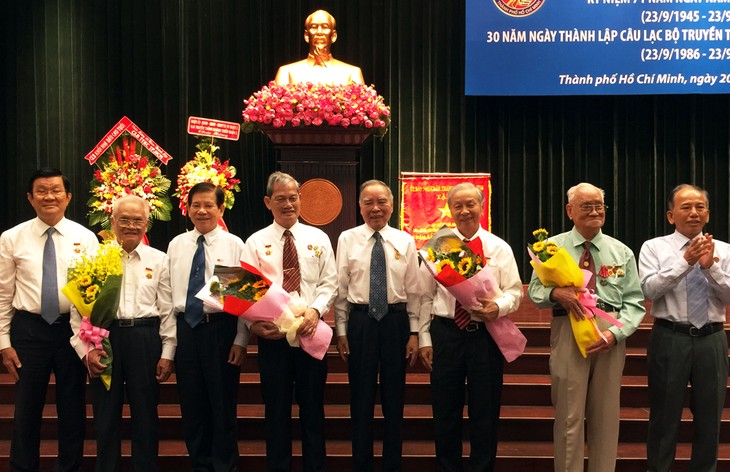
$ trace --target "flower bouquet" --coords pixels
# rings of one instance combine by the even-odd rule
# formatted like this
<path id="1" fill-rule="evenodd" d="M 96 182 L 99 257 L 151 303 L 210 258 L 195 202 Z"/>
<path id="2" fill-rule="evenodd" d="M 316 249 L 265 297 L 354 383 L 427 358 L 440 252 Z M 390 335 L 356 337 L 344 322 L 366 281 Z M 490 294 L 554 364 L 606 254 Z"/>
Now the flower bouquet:
<path id="1" fill-rule="evenodd" d="M 110 147 L 105 159 L 97 161 L 98 168 L 95 172 L 90 184 L 90 190 L 91 196 L 87 204 L 90 208 L 89 215 L 89 225 L 100 224 L 105 231 L 111 228 L 110 218 L 112 211 L 113 202 L 120 197 L 130 194 L 136 195 L 142 198 L 148 203 L 150 210 L 150 224 L 153 219 L 169 222 L 172 205 L 167 194 L 172 182 L 164 176 L 158 166 L 153 163 L 153 156 L 139 143 L 131 136 L 124 134 Z"/>
<path id="2" fill-rule="evenodd" d="M 80 257 L 74 261 L 68 271 L 68 283 L 60 290 L 70 301 L 78 311 L 82 318 L 79 339 L 86 343 L 87 352 L 93 348 L 105 350 L 106 357 L 100 357 L 101 362 L 107 366 L 100 377 L 105 387 L 109 390 L 111 383 L 113 355 L 112 347 L 108 338 L 109 333 L 108 328 L 116 318 L 121 290 L 122 276 L 121 248 L 115 240 L 107 240 L 100 245 L 98 251 L 93 257 L 82 253 Z"/>
<path id="3" fill-rule="evenodd" d="M 196 296 L 212 307 L 242 318 L 250 322 L 263 321 L 274 323 L 286 337 L 290 347 L 300 347 L 311 356 L 320 360 L 324 357 L 332 338 L 332 328 L 321 319 L 313 336 L 297 336 L 297 331 L 304 319 L 303 314 L 307 307 L 297 293 L 287 293 L 281 285 L 273 283 L 264 276 L 254 267 L 242 262 L 240 267 L 215 266 L 213 277 Z"/>
<path id="4" fill-rule="evenodd" d="M 547 230 L 541 228 L 532 232 L 537 241 L 528 245 L 528 252 L 532 259 L 530 263 L 542 284 L 546 286 L 559 287 L 586 287 L 592 276 L 591 272 L 580 268 L 564 248 L 559 248 L 553 241 L 547 241 L 548 235 Z M 582 319 L 577 319 L 573 314 L 568 314 L 576 343 L 583 357 L 587 357 L 586 349 L 601 338 L 605 339 L 596 322 L 596 316 L 600 317 L 618 327 L 623 327 L 622 323 L 597 307 L 598 297 L 587 289 L 579 293 L 578 299 L 586 310 L 586 316 Z"/>
<path id="5" fill-rule="evenodd" d="M 445 225 L 427 242 L 419 252 L 419 256 L 437 281 L 466 308 L 482 306 L 477 298 L 485 298 L 493 300 L 503 295 L 489 267 L 489 259 L 483 255 L 482 241 L 478 238 L 466 244 Z M 500 317 L 484 324 L 508 363 L 513 361 L 523 353 L 526 345 L 526 339 L 509 317 Z"/>
<path id="6" fill-rule="evenodd" d="M 235 199 L 234 192 L 240 192 L 240 179 L 234 178 L 236 174 L 236 168 L 230 165 L 228 160 L 222 162 L 215 154 L 219 149 L 212 138 L 210 140 L 203 138 L 197 146 L 194 159 L 187 162 L 182 168 L 177 178 L 177 188 L 173 195 L 179 197 L 179 207 L 183 216 L 187 216 L 188 192 L 195 185 L 202 182 L 209 182 L 223 189 L 225 194 L 225 208 L 232 209 Z"/>
<path id="7" fill-rule="evenodd" d="M 287 126 L 296 127 L 303 126 L 360 127 L 371 130 L 378 136 L 384 136 L 390 121 L 390 109 L 372 86 L 357 84 L 338 85 L 316 84 L 305 82 L 295 84 L 277 85 L 272 81 L 245 101 L 246 107 L 243 111 L 243 132 L 251 132 L 258 129 L 260 124 L 271 125 L 277 128 Z"/>

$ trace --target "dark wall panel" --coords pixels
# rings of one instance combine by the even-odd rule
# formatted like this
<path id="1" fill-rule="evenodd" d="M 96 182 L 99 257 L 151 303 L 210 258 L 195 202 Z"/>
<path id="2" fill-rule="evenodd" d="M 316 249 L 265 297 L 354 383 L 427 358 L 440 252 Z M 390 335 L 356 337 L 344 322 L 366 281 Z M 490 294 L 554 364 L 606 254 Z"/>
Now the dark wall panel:
<path id="1" fill-rule="evenodd" d="M 359 173 L 362 179 L 381 178 L 399 192 L 398 172 L 491 172 L 493 185 L 493 231 L 513 245 L 525 278 L 529 275 L 523 247 L 538 225 L 557 233 L 570 227 L 564 214 L 565 190 L 583 179 L 605 188 L 610 209 L 605 230 L 628 243 L 637 252 L 644 240 L 669 230 L 664 214 L 666 193 L 679 182 L 693 182 L 710 190 L 712 215 L 708 230 L 721 240 L 729 239 L 730 98 L 726 96 L 535 97 L 464 97 L 463 90 L 464 3 L 451 0 L 320 0 L 34 0 L 22 1 L 0 0 L 3 8 L 0 87 L 0 231 L 33 215 L 24 193 L 28 175 L 40 165 L 58 165 L 74 179 L 70 217 L 84 222 L 89 181 L 93 170 L 82 158 L 108 129 L 126 114 L 174 157 L 165 170 L 173 182 L 181 166 L 194 155 L 195 140 L 184 132 L 190 114 L 239 122 L 244 99 L 274 77 L 278 66 L 302 58 L 307 50 L 302 38 L 304 17 L 317 8 L 326 8 L 336 17 L 339 37 L 333 49 L 336 58 L 362 66 L 366 82 L 374 84 L 392 108 L 393 124 L 386 138 L 370 140 L 363 149 Z M 243 187 L 227 217 L 230 230 L 244 237 L 271 221 L 262 203 L 266 176 L 275 169 L 275 148 L 262 134 L 221 143 L 221 155 L 237 166 Z M 154 246 L 165 248 L 170 237 L 192 226 L 176 213 L 170 223 L 157 223 L 149 236 Z"/>

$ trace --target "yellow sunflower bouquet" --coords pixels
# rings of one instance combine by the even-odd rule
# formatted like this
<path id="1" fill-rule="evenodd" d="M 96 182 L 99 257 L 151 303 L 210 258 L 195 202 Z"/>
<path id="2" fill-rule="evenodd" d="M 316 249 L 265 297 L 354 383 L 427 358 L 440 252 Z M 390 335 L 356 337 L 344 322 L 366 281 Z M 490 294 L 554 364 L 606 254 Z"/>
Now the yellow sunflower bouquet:
<path id="1" fill-rule="evenodd" d="M 298 329 L 304 319 L 303 315 L 307 305 L 296 292 L 287 293 L 279 283 L 273 283 L 256 268 L 242 261 L 240 267 L 215 266 L 213 276 L 196 296 L 210 307 L 240 317 L 249 322 L 263 321 L 274 323 L 285 336 L 291 347 L 300 347 L 312 357 L 323 360 L 332 338 L 332 328 L 325 322 L 320 320 L 314 334 L 304 337 L 297 334 Z"/>
<path id="2" fill-rule="evenodd" d="M 100 359 L 107 366 L 100 377 L 106 388 L 110 389 L 111 381 L 113 356 L 111 345 L 108 338 L 108 327 L 116 317 L 119 304 L 122 276 L 121 248 L 115 240 L 108 240 L 101 244 L 95 255 L 83 253 L 72 264 L 68 271 L 68 283 L 60 290 L 71 302 L 82 317 L 81 327 L 79 333 L 79 338 L 86 343 L 87 350 L 94 348 L 103 349 L 107 356 Z"/>
<path id="3" fill-rule="evenodd" d="M 466 308 L 481 306 L 480 297 L 492 300 L 502 297 L 503 293 L 495 279 L 490 266 L 489 257 L 484 254 L 482 242 L 479 237 L 467 243 L 463 241 L 448 227 L 444 226 L 425 244 L 419 253 L 420 257 L 437 282 L 438 282 Z M 508 363 L 523 354 L 527 340 L 514 323 L 506 315 L 484 324 Z"/>
<path id="4" fill-rule="evenodd" d="M 231 267 L 215 265 L 214 274 L 199 298 L 209 305 L 236 316 L 242 316 L 250 321 L 257 321 L 249 315 L 245 316 L 249 309 L 266 295 L 272 283 L 257 270 L 248 264 L 242 263 L 242 267 Z"/>

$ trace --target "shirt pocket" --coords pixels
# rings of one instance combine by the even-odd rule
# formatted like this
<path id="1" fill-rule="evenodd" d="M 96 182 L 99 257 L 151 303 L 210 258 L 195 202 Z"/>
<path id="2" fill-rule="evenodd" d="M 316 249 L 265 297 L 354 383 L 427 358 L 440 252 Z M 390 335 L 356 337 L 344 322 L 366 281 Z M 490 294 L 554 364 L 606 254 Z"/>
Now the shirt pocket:
<path id="1" fill-rule="evenodd" d="M 621 265 L 621 275 L 614 273 L 605 277 L 597 276 L 597 282 L 602 299 L 607 302 L 613 304 L 623 299 L 623 288 L 625 272 L 623 272 L 623 265 Z M 618 265 L 613 267 L 619 267 Z"/>
<path id="2" fill-rule="evenodd" d="M 308 255 L 305 257 L 299 257 L 301 279 L 316 285 L 319 281 L 319 257 L 312 255 Z"/>
<path id="3" fill-rule="evenodd" d="M 136 302 L 138 307 L 150 306 L 155 304 L 157 298 L 158 284 L 156 280 L 144 278 L 138 283 L 137 290 L 137 298 Z"/>

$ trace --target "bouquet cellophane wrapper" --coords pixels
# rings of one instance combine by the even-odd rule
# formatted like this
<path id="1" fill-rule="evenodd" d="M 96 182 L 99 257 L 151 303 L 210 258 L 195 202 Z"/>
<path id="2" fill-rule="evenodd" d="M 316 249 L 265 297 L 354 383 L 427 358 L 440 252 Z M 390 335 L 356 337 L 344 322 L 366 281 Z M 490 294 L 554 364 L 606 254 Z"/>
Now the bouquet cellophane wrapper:
<path id="1" fill-rule="evenodd" d="M 546 286 L 559 287 L 584 287 L 584 273 L 564 248 L 560 248 L 557 253 L 544 262 L 540 261 L 534 256 L 531 264 L 542 284 Z M 593 317 L 586 317 L 578 319 L 568 312 L 567 316 L 570 321 L 575 341 L 583 357 L 587 357 L 586 349 L 600 339 L 600 332 Z"/>
<path id="2" fill-rule="evenodd" d="M 432 261 L 428 261 L 423 252 L 418 253 L 436 280 L 466 308 L 482 306 L 477 298 L 485 298 L 493 300 L 503 295 L 489 267 L 484 267 L 471 277 L 466 278 L 449 266 L 445 266 L 438 275 Z M 507 363 L 511 362 L 520 356 L 524 351 L 527 341 L 525 337 L 510 318 L 503 316 L 485 324 L 486 328 L 498 346 Z M 425 247 L 429 246 L 436 247 L 442 246 L 459 247 L 470 253 L 481 253 L 481 241 L 478 239 L 467 245 L 445 226 L 435 234 Z"/>

